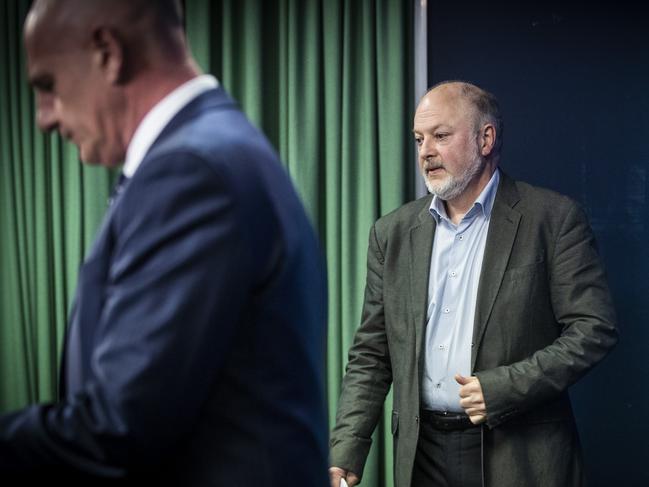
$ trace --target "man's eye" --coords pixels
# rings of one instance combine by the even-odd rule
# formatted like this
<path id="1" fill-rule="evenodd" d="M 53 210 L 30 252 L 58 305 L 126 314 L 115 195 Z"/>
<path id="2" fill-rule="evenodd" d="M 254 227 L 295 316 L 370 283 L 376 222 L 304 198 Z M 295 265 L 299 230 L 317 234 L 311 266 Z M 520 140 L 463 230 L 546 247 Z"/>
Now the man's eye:
<path id="1" fill-rule="evenodd" d="M 435 136 L 436 140 L 443 140 L 447 138 L 449 134 L 447 133 L 436 133 Z"/>
<path id="2" fill-rule="evenodd" d="M 36 80 L 32 84 L 34 89 L 38 92 L 44 94 L 48 94 L 54 92 L 54 80 L 49 78 L 41 78 Z"/>
<path id="3" fill-rule="evenodd" d="M 54 89 L 54 85 L 53 81 L 48 81 L 44 83 L 38 88 L 44 93 L 48 93 L 47 94 L 53 93 Z"/>
<path id="4" fill-rule="evenodd" d="M 420 137 L 416 137 L 415 140 L 417 145 L 419 146 L 423 143 L 423 139 Z"/>

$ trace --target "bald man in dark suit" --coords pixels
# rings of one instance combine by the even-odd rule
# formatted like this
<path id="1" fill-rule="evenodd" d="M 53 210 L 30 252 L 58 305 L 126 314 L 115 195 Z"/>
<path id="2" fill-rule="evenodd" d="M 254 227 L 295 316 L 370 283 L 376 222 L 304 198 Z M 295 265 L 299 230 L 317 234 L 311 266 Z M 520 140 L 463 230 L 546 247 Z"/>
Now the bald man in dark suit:
<path id="1" fill-rule="evenodd" d="M 40 475 L 49 480 L 82 479 L 90 486 L 106 480 L 116 484 L 192 486 L 285 486 L 289 475 L 310 486 L 326 486 L 327 436 L 323 377 L 326 301 L 325 272 L 317 239 L 288 177 L 267 140 L 253 127 L 213 77 L 201 74 L 186 45 L 178 4 L 170 0 L 35 0 L 25 24 L 29 78 L 36 91 L 37 121 L 43 130 L 56 130 L 78 146 L 82 161 L 113 167 L 125 160 L 122 177 L 95 242 L 80 271 L 77 292 L 65 344 L 60 399 L 0 417 L 0 478 L 14 475 L 23 482 Z"/>

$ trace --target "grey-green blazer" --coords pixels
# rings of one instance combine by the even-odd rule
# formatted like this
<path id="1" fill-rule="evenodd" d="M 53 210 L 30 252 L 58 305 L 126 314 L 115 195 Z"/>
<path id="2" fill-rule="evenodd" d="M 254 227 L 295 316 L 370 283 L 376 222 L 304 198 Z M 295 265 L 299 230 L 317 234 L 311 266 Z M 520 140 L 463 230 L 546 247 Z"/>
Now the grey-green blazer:
<path id="1" fill-rule="evenodd" d="M 492 211 L 479 286 L 473 334 L 472 368 L 482 385 L 488 413 L 483 432 L 485 485 L 490 487 L 577 486 L 584 484 L 579 443 L 567 389 L 605 356 L 617 341 L 614 310 L 592 233 L 583 212 L 570 198 L 502 176 Z M 365 299 L 361 322 L 351 350 L 330 445 L 330 463 L 361 475 L 389 385 L 394 386 L 394 409 L 392 413 L 392 430 L 395 446 L 395 487 L 409 487 L 419 431 L 420 386 L 426 321 L 427 286 L 435 223 L 428 211 L 431 195 L 405 205 L 377 221 L 370 232 Z"/>

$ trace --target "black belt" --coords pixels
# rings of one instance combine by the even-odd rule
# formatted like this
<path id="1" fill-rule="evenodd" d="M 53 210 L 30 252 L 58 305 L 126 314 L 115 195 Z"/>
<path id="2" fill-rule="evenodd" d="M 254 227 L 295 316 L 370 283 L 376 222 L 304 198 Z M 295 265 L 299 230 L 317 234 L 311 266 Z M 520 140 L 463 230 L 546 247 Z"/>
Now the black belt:
<path id="1" fill-rule="evenodd" d="M 466 413 L 458 413 L 443 411 L 421 410 L 420 414 L 423 422 L 432 426 L 433 428 L 444 431 L 457 431 L 477 427 L 478 425 L 473 424 Z"/>

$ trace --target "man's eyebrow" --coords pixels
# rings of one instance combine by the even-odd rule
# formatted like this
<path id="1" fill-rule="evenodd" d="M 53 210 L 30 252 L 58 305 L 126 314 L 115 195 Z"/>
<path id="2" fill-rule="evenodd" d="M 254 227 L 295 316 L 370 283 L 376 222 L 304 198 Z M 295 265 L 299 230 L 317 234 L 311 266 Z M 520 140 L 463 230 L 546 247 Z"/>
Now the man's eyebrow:
<path id="1" fill-rule="evenodd" d="M 448 129 L 450 130 L 451 128 L 448 124 L 444 123 L 440 123 L 430 128 L 432 129 L 424 130 L 425 131 L 433 132 L 441 128 Z M 421 133 L 423 131 L 416 128 L 413 128 L 412 133 L 413 131 L 413 134 Z"/>

